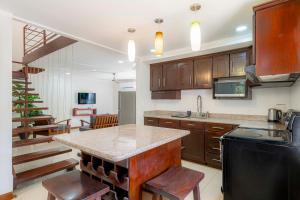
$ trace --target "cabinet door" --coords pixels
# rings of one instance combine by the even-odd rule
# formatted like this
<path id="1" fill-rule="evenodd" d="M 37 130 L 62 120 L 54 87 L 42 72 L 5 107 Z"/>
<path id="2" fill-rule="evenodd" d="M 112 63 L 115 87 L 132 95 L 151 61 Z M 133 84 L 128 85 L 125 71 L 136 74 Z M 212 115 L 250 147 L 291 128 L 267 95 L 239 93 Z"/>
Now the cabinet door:
<path id="1" fill-rule="evenodd" d="M 256 67 L 256 71 L 259 76 L 291 73 L 296 72 L 300 72 L 300 24 L 300 0 L 292 0 L 290 1 L 280 2 L 274 5 L 270 3 L 269 7 L 264 6 L 264 8 L 257 7 L 255 14 L 255 45 Z"/>
<path id="2" fill-rule="evenodd" d="M 248 51 L 243 51 L 245 52 L 231 53 L 230 56 L 230 77 L 239 76 L 245 76 L 245 67 L 249 65 L 249 60 L 250 60 Z"/>
<path id="3" fill-rule="evenodd" d="M 223 55 L 217 55 L 213 57 L 213 78 L 216 78 L 229 77 L 230 73 L 229 72 L 229 54 L 225 54 Z"/>
<path id="4" fill-rule="evenodd" d="M 193 62 L 194 61 L 191 60 L 187 61 L 179 62 L 178 64 L 180 76 L 180 82 L 179 89 L 192 89 L 193 87 Z"/>
<path id="5" fill-rule="evenodd" d="M 179 69 L 177 63 L 168 63 L 163 65 L 163 89 L 166 90 L 178 90 L 179 88 L 179 77 L 180 79 Z"/>
<path id="6" fill-rule="evenodd" d="M 162 88 L 162 65 L 160 64 L 155 64 L 150 66 L 150 90 L 153 91 L 161 90 Z"/>
<path id="7" fill-rule="evenodd" d="M 204 130 L 191 130 L 189 135 L 185 136 L 182 140 L 183 148 L 182 154 L 182 158 L 186 160 L 195 162 L 200 163 L 205 163 L 205 143 Z"/>
<path id="8" fill-rule="evenodd" d="M 202 58 L 194 60 L 194 88 L 204 89 L 208 89 L 212 88 L 212 68 L 213 64 L 212 57 L 207 57 L 209 58 Z"/>

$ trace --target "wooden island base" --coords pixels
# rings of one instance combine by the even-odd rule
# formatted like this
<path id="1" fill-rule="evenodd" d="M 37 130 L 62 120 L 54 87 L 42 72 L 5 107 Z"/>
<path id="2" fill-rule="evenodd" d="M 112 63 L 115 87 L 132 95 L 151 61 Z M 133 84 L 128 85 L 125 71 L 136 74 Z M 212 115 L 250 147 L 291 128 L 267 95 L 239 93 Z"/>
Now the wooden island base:
<path id="1" fill-rule="evenodd" d="M 144 152 L 121 162 L 113 163 L 104 159 L 82 152 L 82 159 L 80 165 L 83 172 L 104 183 L 108 184 L 111 188 L 111 194 L 116 200 L 116 196 L 120 200 L 126 199 L 135 200 L 140 200 L 142 197 L 142 184 L 155 177 L 168 169 L 172 166 L 181 166 L 181 139 L 176 140 Z"/>

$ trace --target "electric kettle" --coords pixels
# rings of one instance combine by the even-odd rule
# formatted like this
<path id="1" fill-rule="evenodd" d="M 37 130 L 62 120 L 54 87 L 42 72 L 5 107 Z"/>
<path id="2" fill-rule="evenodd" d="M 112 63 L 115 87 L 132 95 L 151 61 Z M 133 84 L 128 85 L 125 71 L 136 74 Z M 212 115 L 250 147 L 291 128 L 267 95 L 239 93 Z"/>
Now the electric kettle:
<path id="1" fill-rule="evenodd" d="M 281 120 L 282 116 L 282 111 L 277 109 L 271 108 L 268 110 L 268 121 L 271 122 L 279 122 Z"/>

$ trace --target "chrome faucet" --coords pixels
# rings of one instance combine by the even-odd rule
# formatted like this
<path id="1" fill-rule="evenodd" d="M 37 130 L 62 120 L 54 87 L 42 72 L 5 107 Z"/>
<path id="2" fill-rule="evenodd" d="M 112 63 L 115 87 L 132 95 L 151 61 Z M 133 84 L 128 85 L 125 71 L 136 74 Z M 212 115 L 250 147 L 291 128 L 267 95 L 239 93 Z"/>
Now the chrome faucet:
<path id="1" fill-rule="evenodd" d="M 197 98 L 197 113 L 200 114 L 202 113 L 202 99 L 201 95 L 198 95 Z"/>
<path id="2" fill-rule="evenodd" d="M 202 110 L 203 106 L 202 103 L 202 99 L 201 95 L 198 95 L 197 98 L 197 111 L 196 118 L 207 118 L 208 116 L 208 111 L 207 113 L 203 113 L 203 108 Z"/>

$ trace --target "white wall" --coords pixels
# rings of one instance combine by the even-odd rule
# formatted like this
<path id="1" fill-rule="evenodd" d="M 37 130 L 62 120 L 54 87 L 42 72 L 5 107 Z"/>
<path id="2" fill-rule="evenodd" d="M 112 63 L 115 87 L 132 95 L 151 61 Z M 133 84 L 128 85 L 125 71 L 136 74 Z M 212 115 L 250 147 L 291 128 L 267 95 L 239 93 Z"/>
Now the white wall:
<path id="1" fill-rule="evenodd" d="M 72 76 L 72 108 L 76 107 L 77 108 L 97 108 L 97 112 L 100 114 L 111 113 L 117 113 L 117 109 L 115 104 L 114 103 L 115 99 L 113 98 L 117 98 L 114 93 L 115 93 L 115 83 L 110 80 L 97 80 L 99 79 L 84 76 L 76 75 L 76 74 Z M 78 92 L 89 92 L 96 93 L 96 104 L 94 105 L 78 105 L 77 102 L 77 96 Z M 80 125 L 80 119 L 83 119 L 89 121 L 89 117 L 72 117 L 72 124 L 76 126 L 76 125 Z"/>
<path id="2" fill-rule="evenodd" d="M 12 164 L 12 107 L 12 96 L 11 98 L 12 90 L 11 80 L 12 78 L 12 19 L 12 15 L 8 13 L 0 11 L 0 74 L 0 91 L 3 95 L 0 99 L 0 109 L 1 113 L 0 128 L 0 178 L 0 195 L 12 192 L 13 187 Z"/>
<path id="3" fill-rule="evenodd" d="M 296 110 L 300 111 L 300 79 L 295 83 L 296 84 L 292 86 L 291 91 L 291 108 L 292 108 Z"/>
<path id="4" fill-rule="evenodd" d="M 137 123 L 143 123 L 143 112 L 149 110 L 161 110 L 184 111 L 191 109 L 192 111 L 196 111 L 196 101 L 197 95 L 201 95 L 203 99 L 203 110 L 213 113 L 241 114 L 258 115 L 267 115 L 268 108 L 273 107 L 277 107 L 281 109 L 285 110 L 291 107 L 291 97 L 290 92 L 291 88 L 283 88 L 253 89 L 253 95 L 252 100 L 216 100 L 212 99 L 212 90 L 190 90 L 182 91 L 182 95 L 181 100 L 151 100 L 150 85 L 150 68 L 149 64 L 140 63 L 137 67 Z M 285 104 L 283 105 L 276 105 L 278 104 Z"/>
<path id="5" fill-rule="evenodd" d="M 23 41 L 23 28 L 25 25 L 24 23 L 17 21 L 13 21 L 13 25 L 12 23 L 13 29 L 13 60 L 21 62 L 23 57 L 24 52 Z"/>
<path id="6" fill-rule="evenodd" d="M 80 126 L 80 118 L 89 121 L 89 117 L 72 117 L 72 108 L 85 108 L 89 107 L 96 108 L 99 114 L 104 113 L 116 113 L 117 110 L 114 98 L 116 99 L 115 90 L 119 88 L 115 86 L 115 83 L 110 80 L 104 80 L 94 75 L 96 73 L 80 71 L 73 68 L 74 64 L 74 45 L 72 45 L 67 47 L 46 56 L 32 63 L 31 66 L 35 66 L 45 68 L 46 71 L 36 75 L 31 75 L 30 79 L 33 83 L 31 87 L 35 88 L 44 102 L 42 105 L 49 107 L 49 111 L 46 111 L 45 114 L 52 114 L 58 121 L 71 118 L 73 126 Z M 91 92 L 96 93 L 97 103 L 96 105 L 77 105 L 77 92 Z"/>

